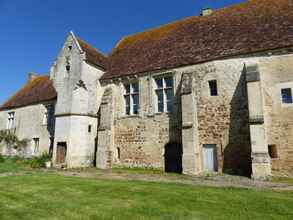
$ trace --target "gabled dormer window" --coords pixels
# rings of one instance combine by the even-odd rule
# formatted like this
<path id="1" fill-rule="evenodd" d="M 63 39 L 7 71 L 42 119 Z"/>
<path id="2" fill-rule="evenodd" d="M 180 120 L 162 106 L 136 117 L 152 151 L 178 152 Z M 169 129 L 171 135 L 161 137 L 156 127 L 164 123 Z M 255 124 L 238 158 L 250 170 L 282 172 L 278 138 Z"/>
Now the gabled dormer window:
<path id="1" fill-rule="evenodd" d="M 125 84 L 124 87 L 125 91 L 124 95 L 125 105 L 125 114 L 128 115 L 137 115 L 139 111 L 139 86 L 138 82 L 134 82 L 136 83 Z"/>

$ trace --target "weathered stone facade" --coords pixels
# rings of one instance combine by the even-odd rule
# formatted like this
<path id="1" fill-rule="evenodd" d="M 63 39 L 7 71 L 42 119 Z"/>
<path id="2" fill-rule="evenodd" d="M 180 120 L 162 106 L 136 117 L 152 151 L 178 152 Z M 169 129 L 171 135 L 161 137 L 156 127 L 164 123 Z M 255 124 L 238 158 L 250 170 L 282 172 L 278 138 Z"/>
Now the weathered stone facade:
<path id="1" fill-rule="evenodd" d="M 293 97 L 293 49 L 290 40 L 276 41 L 276 33 L 283 33 L 277 38 L 292 39 L 289 20 L 293 18 L 291 6 L 286 0 L 280 0 L 280 5 L 272 1 L 257 0 L 215 12 L 202 17 L 193 17 L 123 39 L 109 56 L 105 56 L 82 40 L 70 33 L 59 55 L 50 72 L 50 78 L 57 93 L 55 116 L 53 162 L 55 166 L 80 167 L 95 166 L 102 169 L 118 166 L 159 168 L 169 171 L 195 175 L 205 172 L 223 172 L 233 174 L 250 176 L 256 179 L 264 179 L 276 174 L 293 175 Z M 30 120 L 42 114 L 42 104 L 33 104 L 15 110 L 21 120 L 30 122 L 16 132 L 19 136 L 34 138 L 34 127 L 39 130 L 40 120 Z M 4 129 L 10 109 L 6 107 L 0 114 L 0 129 Z M 45 131 L 39 135 L 47 144 L 49 136 Z M 24 131 L 26 126 L 32 127 L 32 131 Z M 251 30 L 260 30 L 253 34 Z M 285 12 L 276 14 L 277 10 Z"/>
<path id="2" fill-rule="evenodd" d="M 41 103 L 34 105 L 27 106 L 14 109 L 4 110 L 6 111 L 0 111 L 0 130 L 7 130 L 7 117 L 8 113 L 13 112 L 15 113 L 14 126 L 10 130 L 16 134 L 19 139 L 28 139 L 29 142 L 27 147 L 20 152 L 24 157 L 38 156 L 45 152 L 49 153 L 53 146 L 54 128 L 54 118 L 49 118 L 45 122 L 45 115 L 48 111 L 48 106 L 54 107 L 56 101 L 50 102 Z M 5 146 L 2 142 L 2 149 L 0 146 L 0 150 L 5 155 L 17 155 L 18 153 L 15 149 Z M 34 140 L 38 139 L 38 146 L 35 146 Z"/>
<path id="3" fill-rule="evenodd" d="M 50 76 L 58 94 L 55 114 L 56 120 L 55 138 L 54 145 L 53 162 L 56 163 L 58 144 L 66 145 L 66 157 L 64 163 L 69 167 L 87 167 L 92 165 L 93 163 L 95 151 L 95 141 L 97 134 L 97 114 L 103 92 L 98 79 L 105 73 L 99 68 L 90 64 L 86 60 L 86 56 L 79 44 L 73 33 L 70 33 L 55 63 L 51 69 Z"/>

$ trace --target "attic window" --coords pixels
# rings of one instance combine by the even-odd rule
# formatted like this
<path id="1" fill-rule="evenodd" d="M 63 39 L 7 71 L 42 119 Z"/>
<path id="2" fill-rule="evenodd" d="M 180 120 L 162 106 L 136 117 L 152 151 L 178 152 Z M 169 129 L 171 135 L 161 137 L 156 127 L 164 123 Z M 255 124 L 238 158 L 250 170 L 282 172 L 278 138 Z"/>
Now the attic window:
<path id="1" fill-rule="evenodd" d="M 68 46 L 68 50 L 71 51 L 72 50 L 72 46 Z"/>
<path id="2" fill-rule="evenodd" d="M 71 67 L 70 66 L 68 63 L 66 66 L 66 70 L 69 72 Z"/>

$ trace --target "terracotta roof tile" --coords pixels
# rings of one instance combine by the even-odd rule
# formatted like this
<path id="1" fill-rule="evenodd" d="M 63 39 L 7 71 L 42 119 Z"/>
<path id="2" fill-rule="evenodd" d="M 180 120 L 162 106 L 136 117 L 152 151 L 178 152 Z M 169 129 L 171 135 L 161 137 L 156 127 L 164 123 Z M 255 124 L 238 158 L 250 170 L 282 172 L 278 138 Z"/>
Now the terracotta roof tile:
<path id="1" fill-rule="evenodd" d="M 222 58 L 239 55 L 286 47 L 293 46 L 293 0 L 250 0 L 251 1 L 214 11 L 212 15 L 191 17 L 157 28 L 133 35 L 122 39 L 109 57 L 110 63 L 108 72 L 104 74 L 103 79 L 107 79 L 121 76 L 177 67 L 182 66 L 200 63 Z"/>
<path id="2" fill-rule="evenodd" d="M 107 70 L 108 66 L 108 61 L 107 57 L 95 48 L 83 40 L 79 38 L 77 38 L 79 44 L 82 49 L 86 54 L 86 58 L 88 61 L 89 62 L 93 64 L 103 68 L 103 69 Z"/>
<path id="3" fill-rule="evenodd" d="M 0 107 L 0 110 L 9 109 L 25 106 L 42 102 L 49 101 L 53 100 L 57 98 L 57 94 L 52 82 L 49 78 L 49 76 L 39 76 L 29 81 L 25 86 L 6 102 Z"/>

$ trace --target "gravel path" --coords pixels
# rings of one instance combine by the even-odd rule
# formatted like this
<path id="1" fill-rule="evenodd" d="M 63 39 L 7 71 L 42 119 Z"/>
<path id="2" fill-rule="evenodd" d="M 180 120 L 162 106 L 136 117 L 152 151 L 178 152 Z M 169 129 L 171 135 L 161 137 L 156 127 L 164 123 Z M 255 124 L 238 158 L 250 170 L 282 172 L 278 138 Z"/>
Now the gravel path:
<path id="1" fill-rule="evenodd" d="M 129 180 L 155 182 L 173 183 L 184 184 L 199 186 L 224 187 L 248 188 L 260 190 L 264 190 L 268 189 L 272 190 L 293 191 L 293 185 L 288 184 L 284 183 L 279 183 L 267 181 L 254 181 L 248 178 L 244 177 L 225 175 L 198 176 L 196 177 L 187 176 L 183 175 L 157 174 L 149 173 L 151 174 L 143 174 L 132 172 L 123 171 L 117 172 L 110 170 L 102 171 L 94 169 L 84 170 L 45 170 L 44 168 L 43 173 L 49 173 L 56 174 L 66 176 L 73 176 L 85 178 L 101 179 L 110 180 Z M 11 176 L 31 175 L 31 174 L 35 173 L 34 171 L 30 172 L 22 171 L 23 172 L 11 173 L 13 172 L 4 173 L 0 173 L 0 178 Z"/>
<path id="2" fill-rule="evenodd" d="M 293 185 L 282 183 L 278 183 L 267 181 L 254 181 L 248 178 L 244 177 L 225 175 L 217 175 L 206 177 L 194 177 L 175 175 L 146 174 L 124 173 L 119 173 L 111 171 L 90 172 L 78 171 L 56 171 L 60 175 L 71 176 L 75 176 L 87 178 L 103 179 L 124 180 L 148 181 L 152 182 L 156 182 L 175 183 L 192 185 L 201 186 L 224 187 L 250 188 L 261 190 L 269 189 L 274 190 L 282 190 L 293 191 Z"/>

